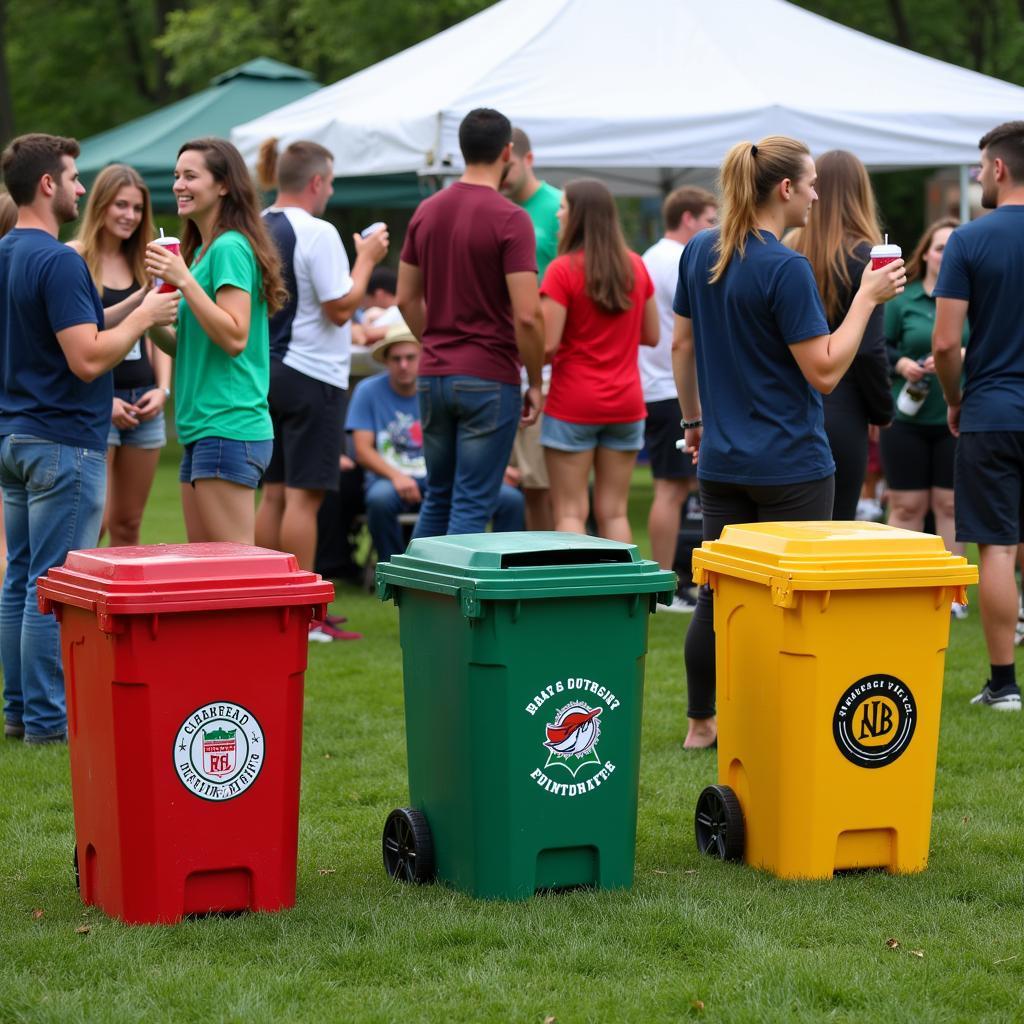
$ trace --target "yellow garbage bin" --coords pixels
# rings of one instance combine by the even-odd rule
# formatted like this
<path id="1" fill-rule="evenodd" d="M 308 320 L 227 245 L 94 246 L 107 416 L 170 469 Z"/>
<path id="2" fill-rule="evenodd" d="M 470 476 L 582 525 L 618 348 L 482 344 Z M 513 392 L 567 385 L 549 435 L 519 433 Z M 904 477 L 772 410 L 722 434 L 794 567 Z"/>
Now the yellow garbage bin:
<path id="1" fill-rule="evenodd" d="M 716 639 L 719 785 L 705 788 L 698 802 L 695 826 L 699 848 L 724 859 L 739 859 L 784 878 L 828 878 L 838 869 L 881 867 L 892 873 L 920 872 L 927 866 L 945 655 L 948 643 L 951 601 L 966 602 L 965 586 L 977 582 L 977 568 L 946 551 L 939 537 L 863 522 L 802 522 L 727 526 L 718 541 L 707 542 L 693 554 L 694 579 L 713 588 Z"/>

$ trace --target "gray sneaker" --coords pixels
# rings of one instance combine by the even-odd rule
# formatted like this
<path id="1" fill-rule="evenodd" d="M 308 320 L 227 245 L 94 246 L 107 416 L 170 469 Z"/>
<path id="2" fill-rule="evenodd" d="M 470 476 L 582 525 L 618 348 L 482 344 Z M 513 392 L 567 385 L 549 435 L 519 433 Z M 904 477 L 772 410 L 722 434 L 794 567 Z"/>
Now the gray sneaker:
<path id="1" fill-rule="evenodd" d="M 975 705 L 985 705 L 999 711 L 1021 711 L 1021 692 L 1016 686 L 1008 686 L 998 691 L 993 692 L 987 682 L 981 692 L 970 700 L 970 704 Z"/>

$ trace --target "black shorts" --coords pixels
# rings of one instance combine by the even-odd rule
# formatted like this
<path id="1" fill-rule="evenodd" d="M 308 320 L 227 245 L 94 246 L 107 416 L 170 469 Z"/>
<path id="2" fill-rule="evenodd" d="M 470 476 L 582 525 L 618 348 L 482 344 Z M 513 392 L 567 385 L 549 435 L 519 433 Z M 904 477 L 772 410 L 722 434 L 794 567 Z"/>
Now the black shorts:
<path id="1" fill-rule="evenodd" d="M 962 433 L 958 441 L 955 463 L 955 511 L 956 537 L 957 541 L 1010 546 L 1018 544 L 1024 536 L 1024 431 Z"/>
<path id="2" fill-rule="evenodd" d="M 690 454 L 681 452 L 675 447 L 676 441 L 682 438 L 684 433 L 680 425 L 680 408 L 677 399 L 667 399 L 646 404 L 647 416 L 645 423 L 645 442 L 649 457 L 652 475 L 656 479 L 686 479 L 694 476 L 696 470 Z"/>
<path id="3" fill-rule="evenodd" d="M 954 484 L 954 465 L 957 442 L 945 424 L 938 425 L 920 424 L 898 420 L 880 433 L 880 448 L 885 477 L 889 488 L 901 491 L 928 490 L 934 487 L 951 489 Z"/>
<path id="4" fill-rule="evenodd" d="M 269 404 L 274 431 L 274 447 L 272 459 L 264 475 L 264 483 L 281 484 L 298 489 L 336 491 L 339 485 L 339 461 L 344 442 L 344 423 L 347 404 L 347 391 L 310 377 L 276 360 L 271 360 Z"/>

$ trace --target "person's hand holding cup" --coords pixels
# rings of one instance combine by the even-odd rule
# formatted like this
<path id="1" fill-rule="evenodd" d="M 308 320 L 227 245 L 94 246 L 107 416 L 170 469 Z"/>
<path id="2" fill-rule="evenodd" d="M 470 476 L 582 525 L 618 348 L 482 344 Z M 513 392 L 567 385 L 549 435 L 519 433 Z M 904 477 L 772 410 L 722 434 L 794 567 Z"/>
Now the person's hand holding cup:
<path id="1" fill-rule="evenodd" d="M 148 292 L 140 305 L 140 309 L 146 313 L 150 326 L 169 326 L 173 324 L 177 317 L 181 294 L 176 288 L 166 291 L 154 289 Z M 180 261 L 181 257 L 175 257 Z"/>
<path id="2" fill-rule="evenodd" d="M 863 272 L 860 289 L 876 304 L 887 302 L 903 291 L 906 284 L 906 272 L 901 249 L 898 245 L 888 243 L 886 236 L 886 243 L 874 246 L 871 250 L 870 261 Z"/>
<path id="3" fill-rule="evenodd" d="M 154 279 L 154 283 L 159 292 L 172 292 L 184 288 L 189 276 L 189 271 L 180 255 L 180 243 L 178 239 L 168 236 L 162 236 L 148 243 L 146 250 L 145 263 L 147 271 Z"/>

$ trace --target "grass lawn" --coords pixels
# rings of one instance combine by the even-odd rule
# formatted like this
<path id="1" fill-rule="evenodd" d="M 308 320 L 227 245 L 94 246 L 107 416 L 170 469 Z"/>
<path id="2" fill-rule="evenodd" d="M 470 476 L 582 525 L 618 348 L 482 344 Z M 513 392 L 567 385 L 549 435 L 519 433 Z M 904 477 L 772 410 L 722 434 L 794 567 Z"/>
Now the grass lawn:
<path id="1" fill-rule="evenodd" d="M 177 927 L 125 927 L 79 904 L 70 866 L 73 832 L 67 749 L 32 749 L 7 741 L 0 751 L 0 1021 L 511 1021 L 521 1022 L 714 1021 L 1010 1021 L 1024 1019 L 1024 818 L 1020 715 L 1001 715 L 966 704 L 984 680 L 986 659 L 975 605 L 965 622 L 953 622 L 946 678 L 930 867 L 922 876 L 892 877 L 880 872 L 851 873 L 822 883 L 786 883 L 747 868 L 698 857 L 692 834 L 696 794 L 716 776 L 713 753 L 683 754 L 682 616 L 659 614 L 651 622 L 645 705 L 636 881 L 632 891 L 551 894 L 520 904 L 478 902 L 439 886 L 410 888 L 390 883 L 381 866 L 380 831 L 387 812 L 407 799 L 401 672 L 396 610 L 355 588 L 340 587 L 337 604 L 366 638 L 361 642 L 309 647 L 297 907 L 286 913 L 190 920 Z M 144 527 L 144 540 L 183 540 L 173 454 L 167 452 Z M 632 514 L 641 547 L 651 482 L 645 470 L 637 474 Z"/>

